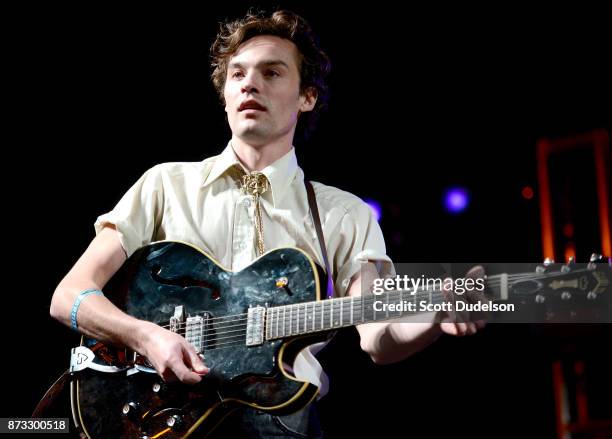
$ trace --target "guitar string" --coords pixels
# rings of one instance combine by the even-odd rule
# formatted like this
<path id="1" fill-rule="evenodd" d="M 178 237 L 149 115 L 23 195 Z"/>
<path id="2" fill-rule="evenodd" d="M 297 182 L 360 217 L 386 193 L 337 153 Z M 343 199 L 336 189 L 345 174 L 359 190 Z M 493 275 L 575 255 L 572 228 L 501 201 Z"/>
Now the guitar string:
<path id="1" fill-rule="evenodd" d="M 307 319 L 306 314 L 289 319 L 282 320 L 282 325 L 276 328 L 274 324 L 270 324 L 265 328 L 268 334 L 272 333 L 266 339 L 282 338 L 299 334 L 317 332 L 347 326 L 351 326 L 356 323 L 344 324 L 344 317 L 339 325 L 337 320 L 329 328 L 316 327 L 317 322 L 321 319 L 325 322 L 330 322 L 334 314 L 338 315 L 337 309 L 333 311 L 328 309 L 323 311 L 322 316 L 315 314 L 313 318 Z M 231 325 L 217 326 L 214 331 L 214 337 L 206 347 L 214 346 L 220 342 L 237 337 L 242 337 L 246 338 L 247 324 L 245 323 Z M 388 313 L 385 311 L 372 312 L 368 310 L 368 314 L 385 314 L 385 318 L 378 321 L 388 320 L 413 315 L 417 315 L 418 313 L 392 311 Z M 204 334 L 192 334 L 190 342 L 197 342 L 202 343 L 202 339 L 207 343 L 212 331 L 209 329 L 204 329 Z M 371 302 L 375 302 L 374 298 L 369 297 L 360 302 L 356 308 L 356 314 L 361 315 L 361 304 L 368 308 Z M 187 329 L 178 331 L 178 333 L 188 338 Z M 433 295 L 438 298 L 446 295 L 443 293 L 437 293 Z M 282 329 L 283 331 L 282 335 L 278 335 L 277 329 Z M 230 328 L 240 328 L 238 329 L 226 330 Z M 295 327 L 295 334 L 291 331 Z M 313 327 L 314 324 L 314 329 L 307 330 Z M 240 335 L 235 333 L 240 331 Z M 276 321 L 280 322 L 281 318 Z"/>
<path id="2" fill-rule="evenodd" d="M 246 324 L 244 323 L 235 324 L 236 322 L 240 322 L 247 319 L 242 318 L 238 319 L 234 316 L 225 316 L 217 319 L 234 319 L 228 322 L 225 326 L 220 322 L 215 329 L 215 337 L 208 345 L 204 344 L 202 348 L 214 349 L 219 346 L 235 342 L 231 339 L 239 338 L 237 345 L 243 345 L 242 339 L 246 336 Z M 304 312 L 304 316 L 300 317 L 300 311 L 298 308 L 295 318 L 291 315 L 288 323 L 289 335 L 284 332 L 287 328 L 287 321 L 285 312 L 283 315 L 283 326 L 282 324 L 283 336 L 278 336 L 278 326 L 275 328 L 271 328 L 273 324 L 269 324 L 266 330 L 276 335 L 272 337 L 268 337 L 268 339 L 275 338 L 285 337 L 293 335 L 292 331 L 295 322 L 296 333 L 321 332 L 319 331 L 325 330 L 321 328 L 308 331 L 307 326 L 312 322 L 314 325 L 318 319 L 318 317 L 315 312 L 313 319 L 306 320 L 307 308 L 305 307 Z M 345 303 L 354 306 L 356 302 L 349 300 L 342 301 L 338 301 L 339 306 L 335 307 L 330 302 L 330 307 L 326 310 L 322 306 L 322 314 L 321 318 L 326 322 L 329 317 L 331 325 L 331 330 L 335 327 L 345 326 L 342 322 L 339 326 L 336 319 L 336 325 L 331 322 L 334 311 L 338 314 L 337 311 L 341 305 L 343 310 Z M 361 307 L 371 305 L 374 301 L 379 300 L 380 297 L 368 296 L 359 301 L 358 300 L 353 311 L 357 310 L 357 315 L 361 314 Z M 435 297 L 437 299 L 443 296 L 446 296 L 446 292 L 421 290 L 427 298 L 431 300 Z M 392 319 L 401 317 L 403 315 L 395 311 L 396 315 L 390 314 L 384 311 L 380 311 L 377 313 L 385 313 L 385 319 Z M 185 323 L 182 328 L 177 328 L 179 329 L 178 333 L 187 337 L 186 333 L 189 328 L 185 327 L 189 324 Z M 495 283 L 503 281 L 499 275 L 499 279 L 492 279 L 487 282 L 488 286 L 495 286 Z M 528 276 L 522 275 L 515 275 L 515 277 L 520 276 L 524 278 L 542 277 L 541 274 L 530 274 Z M 190 342 L 199 338 L 202 344 L 202 338 L 206 338 L 209 334 L 203 334 L 193 338 Z M 300 323 L 302 323 L 303 331 L 299 330 Z M 227 329 L 237 327 L 242 329 L 227 330 Z M 204 331 L 211 331 L 208 329 L 204 329 Z M 280 317 L 278 313 L 276 317 Z M 237 332 L 241 332 L 238 334 L 234 334 Z M 494 276 L 490 276 L 491 279 Z M 411 298 L 416 300 L 414 297 Z"/>
<path id="3" fill-rule="evenodd" d="M 247 313 L 243 313 L 241 314 L 237 314 L 207 319 L 206 323 L 219 322 L 215 324 L 225 323 L 221 321 L 233 319 L 229 323 L 234 322 L 237 320 L 246 320 Z M 501 276 L 488 281 L 486 285 L 488 287 L 498 287 L 504 282 Z M 342 303 L 342 304 L 351 302 L 351 299 L 340 298 L 340 300 L 335 299 L 331 299 L 330 302 L 322 301 L 310 302 L 312 303 Z M 426 299 L 431 292 L 425 289 L 421 289 L 415 294 L 408 291 L 407 292 L 413 300 L 415 295 L 423 295 Z M 543 276 L 540 274 L 530 274 L 527 276 L 520 274 L 514 276 L 522 276 L 523 279 L 530 280 Z M 193 323 L 187 322 L 177 323 L 177 329 L 181 329 Z M 282 306 L 292 306 L 297 308 L 304 303 L 295 303 L 297 304 L 281 305 Z M 170 328 L 171 325 L 161 325 L 165 328 Z M 434 294 L 440 290 L 432 290 Z M 378 295 L 377 301 L 381 299 Z M 367 296 L 365 300 L 372 296 Z M 511 281 L 516 279 L 507 279 Z M 355 296 L 359 298 L 364 296 Z M 324 308 L 326 305 L 320 305 Z M 269 308 L 274 310 L 275 307 Z M 333 304 L 329 307 L 335 306 Z M 494 276 L 490 276 L 491 279 Z"/>
<path id="4" fill-rule="evenodd" d="M 343 323 L 350 314 L 357 315 L 366 314 L 372 318 L 365 321 L 380 321 L 407 316 L 411 316 L 434 311 L 426 310 L 412 311 L 403 309 L 399 311 L 393 310 L 383 310 L 377 311 L 373 309 L 374 302 L 380 302 L 379 298 L 369 296 L 361 300 L 338 302 L 338 306 L 322 307 L 315 308 L 315 306 L 296 309 L 295 313 L 290 312 L 288 316 L 285 311 L 268 311 L 266 331 L 273 333 L 279 333 L 279 329 L 285 333 L 293 334 L 293 328 L 299 333 L 301 328 L 307 328 L 317 324 L 321 320 L 326 323 L 331 321 L 338 322 L 340 317 Z M 234 319 L 216 323 L 212 329 L 207 325 L 194 324 L 178 327 L 176 332 L 184 334 L 190 331 L 194 333 L 198 331 L 209 331 L 214 330 L 216 337 L 220 338 L 227 333 L 231 333 L 236 330 L 232 328 L 246 328 L 248 318 L 235 318 Z M 427 296 L 425 302 L 435 304 L 443 303 L 447 295 L 441 291 Z M 401 301 L 404 305 L 424 302 L 423 297 L 411 297 Z M 331 327 L 338 326 L 338 323 L 332 323 Z M 479 303 L 474 301 L 466 303 L 472 304 Z M 384 314 L 384 318 L 375 319 Z"/>

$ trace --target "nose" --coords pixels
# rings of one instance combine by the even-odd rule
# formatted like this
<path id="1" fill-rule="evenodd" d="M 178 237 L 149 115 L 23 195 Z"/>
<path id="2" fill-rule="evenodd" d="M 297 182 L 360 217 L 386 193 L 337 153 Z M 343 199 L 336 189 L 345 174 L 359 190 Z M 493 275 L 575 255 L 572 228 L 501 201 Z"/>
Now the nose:
<path id="1" fill-rule="evenodd" d="M 243 79 L 241 86 L 242 93 L 250 94 L 259 92 L 259 87 L 257 78 L 255 72 L 249 71 Z"/>

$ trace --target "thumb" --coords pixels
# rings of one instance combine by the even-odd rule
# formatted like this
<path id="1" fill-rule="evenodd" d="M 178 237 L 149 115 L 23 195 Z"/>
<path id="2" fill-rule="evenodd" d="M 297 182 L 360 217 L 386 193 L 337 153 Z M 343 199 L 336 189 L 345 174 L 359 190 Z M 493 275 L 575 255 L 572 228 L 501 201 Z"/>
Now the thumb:
<path id="1" fill-rule="evenodd" d="M 193 369 L 197 373 L 203 374 L 207 374 L 210 370 L 203 362 L 193 347 L 189 346 L 190 347 L 184 348 L 186 352 L 185 359 L 185 363 Z"/>

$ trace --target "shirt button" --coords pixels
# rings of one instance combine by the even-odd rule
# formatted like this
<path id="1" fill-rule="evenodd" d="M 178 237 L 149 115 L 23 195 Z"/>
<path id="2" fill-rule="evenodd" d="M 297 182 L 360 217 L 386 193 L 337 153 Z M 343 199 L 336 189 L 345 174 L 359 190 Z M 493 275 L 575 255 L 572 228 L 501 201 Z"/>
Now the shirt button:
<path id="1" fill-rule="evenodd" d="M 247 198 L 242 201 L 243 206 L 247 208 L 249 208 L 251 204 L 251 203 L 250 199 Z"/>

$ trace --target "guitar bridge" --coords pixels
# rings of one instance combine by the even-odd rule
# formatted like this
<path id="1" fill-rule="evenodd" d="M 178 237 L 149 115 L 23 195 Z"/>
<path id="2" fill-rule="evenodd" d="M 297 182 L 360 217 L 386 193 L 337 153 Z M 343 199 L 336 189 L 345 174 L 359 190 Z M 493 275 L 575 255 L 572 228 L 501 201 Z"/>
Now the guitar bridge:
<path id="1" fill-rule="evenodd" d="M 246 339 L 246 346 L 253 346 L 263 344 L 264 332 L 265 308 L 262 306 L 248 308 Z"/>

